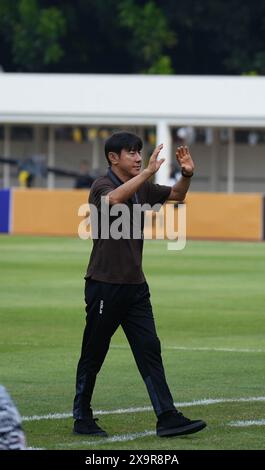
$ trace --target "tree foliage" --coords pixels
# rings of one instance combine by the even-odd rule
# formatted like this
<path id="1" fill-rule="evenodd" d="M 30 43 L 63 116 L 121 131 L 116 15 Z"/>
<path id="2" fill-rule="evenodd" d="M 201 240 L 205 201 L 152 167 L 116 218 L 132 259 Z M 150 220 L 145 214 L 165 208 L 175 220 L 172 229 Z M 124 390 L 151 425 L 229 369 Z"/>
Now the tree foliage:
<path id="1" fill-rule="evenodd" d="M 213 0 L 202 0 L 198 2 L 191 0 L 74 0 L 0 0 L 0 65 L 7 71 L 98 73 L 211 74 L 265 74 L 265 0 Z"/>
<path id="2" fill-rule="evenodd" d="M 158 6 L 151 0 L 143 5 L 138 5 L 132 0 L 121 0 L 119 7 L 119 15 L 122 25 L 128 28 L 130 32 L 130 37 L 131 49 L 135 51 L 135 55 L 143 72 L 150 73 L 162 73 L 169 74 L 173 72 L 171 63 L 171 59 L 168 55 L 164 55 L 164 48 L 171 48 L 176 42 L 175 34 L 170 31 L 166 17 Z"/>
<path id="3" fill-rule="evenodd" d="M 66 33 L 66 23 L 61 11 L 57 8 L 52 6 L 48 8 L 41 8 L 36 0 L 5 1 L 1 0 L 0 7 L 0 25 L 2 33 L 4 33 L 6 46 L 9 44 L 12 61 L 14 65 L 18 70 L 27 71 L 38 71 L 47 70 L 51 64 L 58 63 L 63 56 L 64 52 L 58 40 Z"/>

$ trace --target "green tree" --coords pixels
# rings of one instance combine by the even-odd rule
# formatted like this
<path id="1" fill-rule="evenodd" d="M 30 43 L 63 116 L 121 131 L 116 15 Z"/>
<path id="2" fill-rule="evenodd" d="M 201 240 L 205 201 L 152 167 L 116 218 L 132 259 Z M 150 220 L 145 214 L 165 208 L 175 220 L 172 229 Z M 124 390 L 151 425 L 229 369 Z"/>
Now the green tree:
<path id="1" fill-rule="evenodd" d="M 0 63 L 6 71 L 101 73 L 204 74 L 265 74 L 265 4 L 264 0 L 204 0 L 198 1 L 188 0 L 0 0 Z"/>
<path id="2" fill-rule="evenodd" d="M 135 63 L 139 72 L 156 74 L 169 74 L 173 73 L 173 69 L 170 56 L 164 53 L 165 50 L 169 49 L 176 44 L 176 36 L 169 28 L 167 20 L 161 9 L 156 4 L 153 0 L 149 0 L 143 4 L 137 4 L 135 0 L 120 0 L 119 5 L 119 17 L 122 25 L 128 29 L 130 33 L 130 48 L 135 58 Z"/>
<path id="3" fill-rule="evenodd" d="M 134 57 L 128 46 L 128 33 L 121 25 L 118 19 L 117 0 L 74 0 L 57 0 L 56 4 L 61 10 L 67 22 L 67 33 L 62 41 L 63 48 L 66 52 L 60 63 L 60 72 L 66 72 L 91 73 L 132 73 L 134 64 Z M 55 3 L 50 0 L 50 4 Z"/>
<path id="4" fill-rule="evenodd" d="M 171 28 L 178 33 L 178 47 L 173 50 L 171 55 L 173 67 L 177 73 L 196 74 L 241 74 L 253 71 L 259 74 L 265 74 L 265 48 L 264 44 L 265 30 L 265 0 L 230 0 L 225 2 L 221 0 L 205 0 L 197 2 L 193 0 L 157 0 L 170 23 Z"/>
<path id="5" fill-rule="evenodd" d="M 6 44 L 9 44 L 13 62 L 20 71 L 43 71 L 48 70 L 50 65 L 55 64 L 60 61 L 63 55 L 63 50 L 60 44 L 60 38 L 66 33 L 66 23 L 61 11 L 57 7 L 41 8 L 37 0 L 19 0 L 5 1 L 1 0 L 0 9 L 0 30 L 4 33 Z"/>

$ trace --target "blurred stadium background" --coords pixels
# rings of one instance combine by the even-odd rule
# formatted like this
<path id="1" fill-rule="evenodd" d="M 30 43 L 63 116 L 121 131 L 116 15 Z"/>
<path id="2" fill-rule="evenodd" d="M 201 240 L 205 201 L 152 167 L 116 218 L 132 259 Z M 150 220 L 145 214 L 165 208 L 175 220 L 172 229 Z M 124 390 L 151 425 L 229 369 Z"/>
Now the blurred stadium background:
<path id="1" fill-rule="evenodd" d="M 170 184 L 177 169 L 175 165 L 174 150 L 178 144 L 187 143 L 196 161 L 196 171 L 191 191 L 196 192 L 197 210 L 189 213 L 188 236 L 195 237 L 263 240 L 264 210 L 263 196 L 265 161 L 263 157 L 265 148 L 264 135 L 265 118 L 260 103 L 260 96 L 265 96 L 265 79 L 260 77 L 209 77 L 113 76 L 10 74 L 2 73 L 0 77 L 0 93 L 2 129 L 1 139 L 2 152 L 1 165 L 3 189 L 0 193 L 0 204 L 2 215 L 1 232 L 22 233 L 75 234 L 77 223 L 77 208 L 87 200 L 87 194 L 78 194 L 64 191 L 73 187 L 81 162 L 88 161 L 87 171 L 92 178 L 104 173 L 106 166 L 104 154 L 104 140 L 116 129 L 129 129 L 140 134 L 144 141 L 144 163 L 157 143 L 164 142 L 166 162 L 156 176 L 156 181 L 161 184 Z M 29 193 L 15 189 L 19 182 L 31 188 Z M 47 188 L 51 191 L 47 194 L 38 188 Z M 69 204 L 76 209 L 69 214 Z M 252 97 L 246 101 L 245 96 Z"/>
<path id="2" fill-rule="evenodd" d="M 249 6 L 235 0 L 230 4 L 234 15 L 218 0 L 193 7 L 190 1 L 171 2 L 126 0 L 103 2 L 61 2 L 29 0 L 0 1 L 0 201 L 0 315 L 1 383 L 8 389 L 23 416 L 28 446 L 49 449 L 115 448 L 142 449 L 264 449 L 264 357 L 265 349 L 264 316 L 265 296 L 264 292 L 265 182 L 265 77 L 265 62 L 262 19 L 265 13 L 263 3 L 256 0 Z M 145 391 L 121 331 L 114 338 L 111 350 L 98 381 L 94 406 L 113 439 L 102 442 L 71 436 L 71 404 L 74 392 L 74 378 L 84 320 L 82 279 L 90 252 L 90 241 L 82 241 L 76 235 L 81 219 L 77 208 L 87 202 L 89 188 L 75 183 L 86 175 L 93 179 L 105 172 L 104 141 L 116 129 L 127 129 L 139 134 L 144 141 L 143 166 L 156 144 L 163 142 L 166 161 L 156 176 L 156 182 L 169 185 L 178 173 L 173 154 L 177 145 L 188 144 L 197 167 L 187 199 L 187 246 L 183 252 L 168 253 L 165 241 L 148 240 L 145 251 L 145 269 L 153 295 L 153 304 L 163 348 L 167 373 L 175 398 L 187 414 L 204 418 L 210 426 L 199 436 L 161 442 L 152 434 L 155 422 Z M 249 40 L 255 25 L 255 40 Z"/>

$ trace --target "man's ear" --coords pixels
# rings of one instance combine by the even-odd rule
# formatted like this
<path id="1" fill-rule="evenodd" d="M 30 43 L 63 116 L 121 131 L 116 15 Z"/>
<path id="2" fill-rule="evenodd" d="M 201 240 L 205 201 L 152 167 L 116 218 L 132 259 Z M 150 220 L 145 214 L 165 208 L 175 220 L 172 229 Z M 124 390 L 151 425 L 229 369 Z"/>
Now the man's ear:
<path id="1" fill-rule="evenodd" d="M 110 160 L 111 164 L 116 165 L 117 165 L 117 164 L 119 160 L 119 155 L 117 153 L 113 152 L 109 152 L 108 155 L 108 159 Z"/>

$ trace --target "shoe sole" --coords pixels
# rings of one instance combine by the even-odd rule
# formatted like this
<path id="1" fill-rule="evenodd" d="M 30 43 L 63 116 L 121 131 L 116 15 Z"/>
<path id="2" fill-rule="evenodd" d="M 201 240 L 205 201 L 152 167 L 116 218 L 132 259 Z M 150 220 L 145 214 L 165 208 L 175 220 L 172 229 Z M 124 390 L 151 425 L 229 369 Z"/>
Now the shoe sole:
<path id="1" fill-rule="evenodd" d="M 157 436 L 162 437 L 171 437 L 185 435 L 195 433 L 203 429 L 207 426 L 205 422 L 203 421 L 199 421 L 199 422 L 184 426 L 176 428 L 166 429 L 161 431 L 157 431 Z"/>

